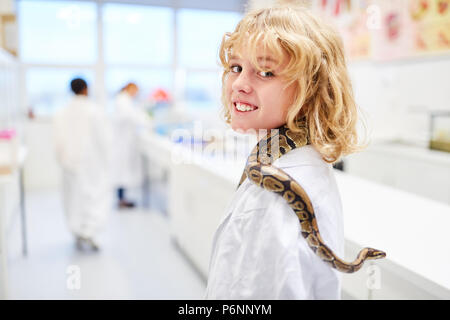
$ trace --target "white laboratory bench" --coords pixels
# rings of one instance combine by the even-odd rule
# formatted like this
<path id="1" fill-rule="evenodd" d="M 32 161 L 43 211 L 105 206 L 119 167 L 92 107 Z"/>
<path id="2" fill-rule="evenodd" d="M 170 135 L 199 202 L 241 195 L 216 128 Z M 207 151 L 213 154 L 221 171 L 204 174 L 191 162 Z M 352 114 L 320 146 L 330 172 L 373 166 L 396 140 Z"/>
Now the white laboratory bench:
<path id="1" fill-rule="evenodd" d="M 375 297 L 384 298 L 409 299 L 437 298 L 450 299 L 450 234 L 447 229 L 450 224 L 450 206 L 446 204 L 350 175 L 336 171 L 336 177 L 342 200 L 344 212 L 344 228 L 347 247 L 358 245 L 362 247 L 369 246 L 382 249 L 387 252 L 387 259 L 375 262 L 382 268 L 381 281 L 381 288 L 370 293 Z M 351 275 L 345 275 L 345 279 L 351 281 Z M 387 278 L 383 282 L 383 274 Z"/>
<path id="2" fill-rule="evenodd" d="M 23 166 L 27 153 L 27 149 L 24 147 L 20 147 L 18 157 L 18 167 L 9 174 L 0 175 L 0 299 L 8 299 L 8 233 L 16 215 L 20 213 L 22 227 L 23 255 L 27 254 L 26 232 L 25 223 L 24 190 L 23 177 Z"/>
<path id="3" fill-rule="evenodd" d="M 345 158 L 345 171 L 357 176 L 421 196 L 449 204 L 450 206 L 450 153 L 436 150 L 431 150 L 427 148 L 414 145 L 390 141 L 373 143 L 364 152 L 353 154 Z"/>
<path id="4" fill-rule="evenodd" d="M 343 276 L 343 298 L 366 299 L 450 299 L 450 233 L 446 232 L 450 224 L 450 206 L 445 204 L 343 173 L 336 170 L 336 177 L 343 203 L 346 246 L 345 260 L 352 261 L 360 249 L 367 245 L 387 252 L 387 259 L 369 262 L 357 273 Z M 180 163 L 180 148 L 162 136 L 151 133 L 144 135 L 141 140 L 143 152 L 150 163 L 149 167 L 159 166 L 169 172 L 168 211 L 173 238 L 202 275 L 207 278 L 209 258 L 214 233 L 236 188 L 245 163 L 245 158 L 232 162 L 194 154 L 190 163 Z"/>

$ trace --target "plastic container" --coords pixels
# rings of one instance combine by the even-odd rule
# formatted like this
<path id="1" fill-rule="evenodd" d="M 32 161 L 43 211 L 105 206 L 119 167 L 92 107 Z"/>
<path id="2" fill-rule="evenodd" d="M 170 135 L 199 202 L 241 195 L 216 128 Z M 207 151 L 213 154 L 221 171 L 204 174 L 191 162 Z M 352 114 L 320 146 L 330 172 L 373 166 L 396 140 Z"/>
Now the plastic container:
<path id="1" fill-rule="evenodd" d="M 18 162 L 18 141 L 15 129 L 8 129 L 6 130 L 0 130 L 0 175 L 5 175 L 10 174 L 17 168 Z"/>

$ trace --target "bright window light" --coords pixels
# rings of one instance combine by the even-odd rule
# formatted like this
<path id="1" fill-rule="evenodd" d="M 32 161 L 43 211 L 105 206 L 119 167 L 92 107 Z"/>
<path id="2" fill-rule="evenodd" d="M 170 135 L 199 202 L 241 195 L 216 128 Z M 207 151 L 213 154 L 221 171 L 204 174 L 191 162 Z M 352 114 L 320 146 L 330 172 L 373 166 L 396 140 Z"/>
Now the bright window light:
<path id="1" fill-rule="evenodd" d="M 94 94 L 94 73 L 89 70 L 70 69 L 48 68 L 38 67 L 40 68 L 29 68 L 26 74 L 26 87 L 28 98 L 28 105 L 32 106 L 35 114 L 46 116 L 51 115 L 54 111 L 63 106 L 68 102 L 69 98 L 73 95 L 70 88 L 70 81 L 76 77 L 81 77 L 88 83 L 90 96 Z"/>
<path id="2" fill-rule="evenodd" d="M 173 58 L 173 9 L 169 8 L 134 5 L 122 4 L 105 4 L 103 7 L 103 20 L 104 42 L 105 63 L 110 64 L 139 64 L 162 65 L 170 65 Z"/>
<path id="3" fill-rule="evenodd" d="M 96 4 L 94 3 L 75 1 L 52 1 L 22 0 L 17 3 L 19 24 L 19 36 L 20 56 L 22 60 L 27 63 L 76 64 L 91 64 L 96 62 L 97 56 L 97 35 L 96 12 Z"/>
<path id="4" fill-rule="evenodd" d="M 234 12 L 187 9 L 180 9 L 177 14 L 178 48 L 178 61 L 182 67 L 211 68 L 219 68 L 218 50 L 224 33 L 233 31 L 241 17 L 240 13 Z"/>

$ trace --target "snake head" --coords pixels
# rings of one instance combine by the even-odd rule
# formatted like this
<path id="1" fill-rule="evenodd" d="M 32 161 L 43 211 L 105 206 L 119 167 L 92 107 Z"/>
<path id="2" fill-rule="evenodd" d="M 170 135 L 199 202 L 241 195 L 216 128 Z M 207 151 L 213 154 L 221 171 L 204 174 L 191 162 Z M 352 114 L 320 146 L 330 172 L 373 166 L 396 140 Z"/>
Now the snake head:
<path id="1" fill-rule="evenodd" d="M 373 260 L 377 259 L 381 259 L 386 257 L 386 253 L 383 251 L 371 248 L 368 248 L 367 259 Z"/>

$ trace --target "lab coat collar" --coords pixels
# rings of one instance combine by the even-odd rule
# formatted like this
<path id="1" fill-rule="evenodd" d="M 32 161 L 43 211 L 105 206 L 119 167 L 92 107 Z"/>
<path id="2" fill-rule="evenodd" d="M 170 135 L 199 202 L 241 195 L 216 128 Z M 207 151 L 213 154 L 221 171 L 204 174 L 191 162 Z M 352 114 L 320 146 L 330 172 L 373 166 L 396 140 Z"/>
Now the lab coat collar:
<path id="1" fill-rule="evenodd" d="M 88 98 L 88 96 L 80 94 L 76 95 L 73 95 L 73 99 L 78 100 L 87 100 Z"/>

